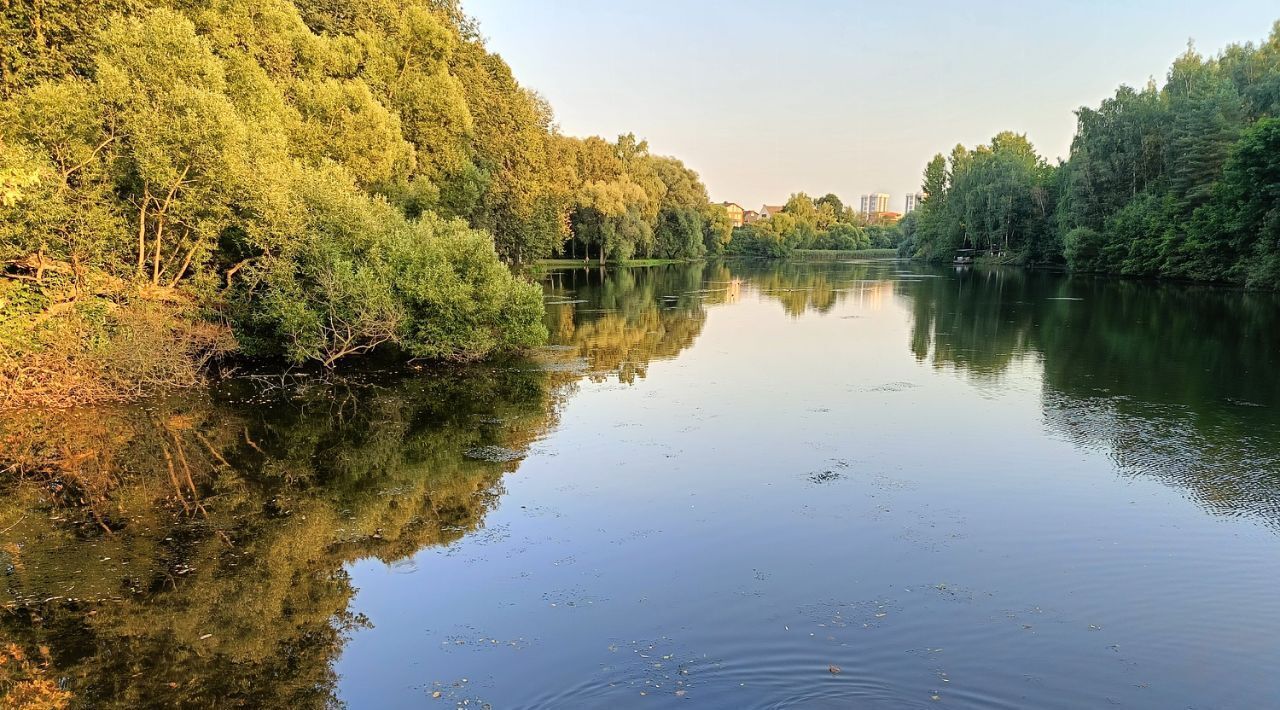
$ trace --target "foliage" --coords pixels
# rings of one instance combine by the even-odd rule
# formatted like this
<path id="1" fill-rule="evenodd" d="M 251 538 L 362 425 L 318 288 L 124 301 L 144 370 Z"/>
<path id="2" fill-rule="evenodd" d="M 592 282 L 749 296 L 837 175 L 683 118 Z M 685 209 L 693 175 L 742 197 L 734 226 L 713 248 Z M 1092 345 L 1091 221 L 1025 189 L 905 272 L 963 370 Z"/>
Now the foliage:
<path id="1" fill-rule="evenodd" d="M 904 233 L 898 223 L 873 220 L 856 213 L 844 204 L 836 194 L 829 193 L 815 200 L 804 193 L 796 193 L 789 198 L 781 213 L 733 231 L 732 238 L 727 248 L 727 253 L 755 258 L 774 259 L 787 257 L 795 250 L 855 251 L 869 249 L 896 249 L 904 237 Z"/>
<path id="2" fill-rule="evenodd" d="M 1280 238 L 1280 56 L 1280 26 L 1278 22 L 1266 42 L 1232 45 L 1209 59 L 1190 48 L 1173 62 L 1162 87 L 1152 82 L 1139 91 L 1123 85 L 1097 108 L 1081 107 L 1069 161 L 1055 167 L 1047 165 L 1022 137 L 1003 132 L 989 144 L 969 150 L 958 146 L 947 159 L 938 154 L 926 168 L 923 187 L 926 196 L 915 236 L 903 251 L 918 258 L 945 260 L 958 248 L 973 248 L 1032 263 L 1064 262 L 1074 269 L 1146 277 L 1166 277 L 1239 283 L 1258 288 L 1280 289 Z"/>
<path id="3" fill-rule="evenodd" d="M 989 143 L 970 150 L 957 145 L 949 159 L 937 154 L 926 167 L 923 187 L 925 199 L 913 224 L 912 245 L 913 255 L 936 259 L 947 258 L 957 249 L 966 248 L 1004 254 L 1023 261 L 1040 262 L 1052 259 L 1054 238 L 1055 170 L 1040 157 L 1025 136 L 1003 131 Z"/>
<path id="4" fill-rule="evenodd" d="M 416 357 L 472 359 L 494 352 L 534 346 L 546 337 L 541 324 L 540 297 L 537 286 L 519 281 L 496 260 L 489 238 L 457 220 L 445 220 L 429 213 L 410 221 L 385 202 L 350 191 L 334 191 L 322 179 L 304 189 L 305 235 L 286 251 L 263 258 L 250 267 L 237 292 L 246 315 L 238 319 L 242 342 L 264 354 L 281 354 L 296 362 L 311 360 L 330 366 L 344 356 L 368 351 L 385 343 L 397 344 Z"/>
<path id="5" fill-rule="evenodd" d="M 697 175 L 675 159 L 654 156 L 635 137 L 572 139 L 559 135 L 546 102 L 517 82 L 505 61 L 487 49 L 475 26 L 451 0 L 257 1 L 96 0 L 6 5 L 0 13 L 0 282 L 0 337 L 8 347 L 0 359 L 0 384 L 8 402 L 98 399 L 188 380 L 208 358 L 235 348 L 234 332 L 244 353 L 332 365 L 351 355 L 394 345 L 413 357 L 469 359 L 540 343 L 544 335 L 537 289 L 506 274 L 502 262 L 513 264 L 580 249 L 604 258 L 655 257 L 687 259 L 722 250 L 727 235 Z M 158 353 L 185 353 L 195 367 L 109 363 L 120 322 L 151 322 Z M 151 317 L 162 312 L 172 319 L 166 327 Z"/>
<path id="6" fill-rule="evenodd" d="M 561 147 L 570 158 L 579 183 L 575 189 L 569 223 L 572 236 L 562 253 L 587 260 L 594 256 L 600 262 L 644 258 L 693 259 L 723 251 L 727 217 L 721 207 L 709 205 L 705 187 L 696 173 L 674 158 L 650 155 L 647 143 L 627 133 L 611 143 L 600 138 L 564 139 Z"/>
<path id="7" fill-rule="evenodd" d="M 793 237 L 794 221 L 783 212 L 768 220 L 733 229 L 732 236 L 727 248 L 727 254 L 759 259 L 778 259 L 788 257 L 796 247 Z"/>
<path id="8" fill-rule="evenodd" d="M 10 707 L 19 710 L 62 710 L 70 706 L 72 694 L 59 686 L 55 680 L 49 678 L 47 671 L 50 659 L 50 650 L 42 645 L 37 650 L 41 660 L 33 661 L 23 648 L 13 643 L 8 643 L 0 647 L 0 695 Z"/>

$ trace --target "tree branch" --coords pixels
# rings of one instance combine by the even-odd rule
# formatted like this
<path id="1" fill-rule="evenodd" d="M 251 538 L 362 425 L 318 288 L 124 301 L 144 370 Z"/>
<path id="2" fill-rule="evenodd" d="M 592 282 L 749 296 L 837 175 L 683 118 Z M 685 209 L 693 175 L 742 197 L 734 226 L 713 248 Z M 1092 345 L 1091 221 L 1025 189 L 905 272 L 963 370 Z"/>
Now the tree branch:
<path id="1" fill-rule="evenodd" d="M 116 139 L 115 135 L 111 135 L 95 148 L 87 159 L 77 165 L 63 171 L 62 175 L 64 182 L 73 174 L 88 165 L 97 155 L 97 154 Z"/>

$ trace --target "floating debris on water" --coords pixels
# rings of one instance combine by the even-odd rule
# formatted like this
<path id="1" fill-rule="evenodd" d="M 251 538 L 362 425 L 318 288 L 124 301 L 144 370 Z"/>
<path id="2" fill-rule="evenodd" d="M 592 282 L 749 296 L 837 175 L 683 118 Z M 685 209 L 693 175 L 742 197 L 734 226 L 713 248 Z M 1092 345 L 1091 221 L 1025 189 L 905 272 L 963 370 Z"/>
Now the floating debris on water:
<path id="1" fill-rule="evenodd" d="M 883 384 L 865 389 L 866 392 L 897 392 L 915 388 L 919 386 L 911 382 L 899 381 Z"/>
<path id="2" fill-rule="evenodd" d="M 846 476 L 834 470 L 825 470 L 823 471 L 811 473 L 807 477 L 810 482 L 816 484 L 821 484 L 830 483 L 841 480 Z"/>
<path id="3" fill-rule="evenodd" d="M 474 447 L 465 451 L 464 454 L 467 458 L 498 463 L 503 463 L 523 459 L 525 456 L 524 452 L 496 445 L 486 445 L 484 446 Z"/>

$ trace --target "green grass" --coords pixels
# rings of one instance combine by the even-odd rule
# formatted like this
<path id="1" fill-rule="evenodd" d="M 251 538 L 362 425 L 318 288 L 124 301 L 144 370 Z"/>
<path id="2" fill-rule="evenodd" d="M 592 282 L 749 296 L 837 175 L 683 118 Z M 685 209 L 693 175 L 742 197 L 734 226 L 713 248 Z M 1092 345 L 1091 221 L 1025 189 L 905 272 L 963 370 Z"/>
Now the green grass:
<path id="1" fill-rule="evenodd" d="M 897 257 L 897 249 L 834 250 L 798 249 L 793 252 L 795 256 L 800 258 L 820 260 L 825 259 L 868 258 L 880 259 Z"/>

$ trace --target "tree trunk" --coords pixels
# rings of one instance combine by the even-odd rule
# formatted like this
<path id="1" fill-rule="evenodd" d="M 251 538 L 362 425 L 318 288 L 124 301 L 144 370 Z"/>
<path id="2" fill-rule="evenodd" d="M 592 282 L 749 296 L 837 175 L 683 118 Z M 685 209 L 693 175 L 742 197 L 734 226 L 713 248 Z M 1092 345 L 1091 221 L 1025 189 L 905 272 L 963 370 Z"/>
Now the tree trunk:
<path id="1" fill-rule="evenodd" d="M 144 196 L 142 200 L 139 212 L 138 245 L 136 272 L 141 276 L 145 264 L 146 246 L 145 240 L 146 232 L 146 214 L 147 204 L 150 199 L 149 188 L 144 186 Z"/>
<path id="2" fill-rule="evenodd" d="M 153 257 L 152 284 L 158 286 L 160 283 L 160 275 L 161 269 L 160 262 L 161 248 L 165 215 L 175 196 L 189 171 L 190 165 L 187 165 L 171 187 L 164 201 L 157 212 L 157 224 Z"/>
<path id="3" fill-rule="evenodd" d="M 170 284 L 171 288 L 175 286 L 178 282 L 185 274 L 191 263 L 193 256 L 199 245 L 198 237 L 193 243 L 191 247 L 187 252 L 183 261 L 177 273 L 172 280 Z"/>
<path id="4" fill-rule="evenodd" d="M 158 218 L 154 244 L 152 270 L 152 285 L 159 285 L 160 267 L 161 247 L 164 224 L 163 213 Z"/>

